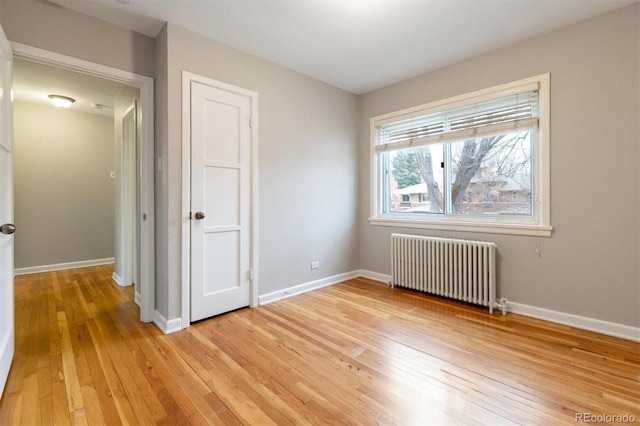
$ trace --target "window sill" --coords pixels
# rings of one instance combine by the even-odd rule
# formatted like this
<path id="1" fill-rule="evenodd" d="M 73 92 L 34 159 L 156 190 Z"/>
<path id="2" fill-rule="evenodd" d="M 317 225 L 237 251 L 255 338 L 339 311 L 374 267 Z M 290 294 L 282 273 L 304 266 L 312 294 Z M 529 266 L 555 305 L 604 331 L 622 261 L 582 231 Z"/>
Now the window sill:
<path id="1" fill-rule="evenodd" d="M 454 222 L 429 220 L 421 220 L 397 218 L 369 218 L 370 225 L 409 228 L 471 232 L 528 236 L 547 237 L 552 237 L 553 226 L 541 225 L 519 224 L 479 223 L 480 222 L 462 222 L 458 221 Z"/>

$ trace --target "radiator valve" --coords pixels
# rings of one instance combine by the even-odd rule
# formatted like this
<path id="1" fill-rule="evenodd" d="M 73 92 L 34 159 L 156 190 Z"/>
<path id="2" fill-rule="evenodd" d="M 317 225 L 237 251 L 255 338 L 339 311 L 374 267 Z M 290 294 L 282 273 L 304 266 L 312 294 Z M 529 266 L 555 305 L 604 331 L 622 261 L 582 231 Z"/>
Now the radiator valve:
<path id="1" fill-rule="evenodd" d="M 504 298 L 500 298 L 497 304 L 497 307 L 501 309 L 501 312 L 503 316 L 506 316 L 507 312 L 507 299 L 503 297 Z"/>

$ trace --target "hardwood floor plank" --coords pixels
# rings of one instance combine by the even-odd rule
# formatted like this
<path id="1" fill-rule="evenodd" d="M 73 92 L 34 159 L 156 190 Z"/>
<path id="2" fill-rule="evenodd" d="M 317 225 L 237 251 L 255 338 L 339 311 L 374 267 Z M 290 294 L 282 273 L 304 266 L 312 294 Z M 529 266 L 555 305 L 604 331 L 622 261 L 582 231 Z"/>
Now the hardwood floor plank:
<path id="1" fill-rule="evenodd" d="M 46 289 L 48 302 L 49 346 L 49 353 L 51 369 L 51 385 L 53 416 L 53 424 L 58 425 L 70 424 L 71 420 L 67 399 L 68 398 L 65 380 L 62 353 L 62 342 L 61 335 L 58 324 L 58 312 L 64 312 L 64 305 L 60 290 L 60 275 L 57 273 L 46 274 L 49 278 L 49 283 L 41 288 Z"/>
<path id="2" fill-rule="evenodd" d="M 347 418 L 343 416 L 342 412 L 336 408 L 328 410 L 330 403 L 324 400 L 326 414 L 320 418 L 318 411 L 309 409 L 307 405 L 313 401 L 308 396 L 308 392 L 296 392 L 296 386 L 300 384 L 300 379 L 286 363 L 270 359 L 271 353 L 259 346 L 259 339 L 266 338 L 270 343 L 274 340 L 269 333 L 264 333 L 260 330 L 256 330 L 258 335 L 248 339 L 229 339 L 219 338 L 216 334 L 217 328 L 203 327 L 207 333 L 205 337 L 216 342 L 225 353 L 234 353 L 238 355 L 233 358 L 252 378 L 266 388 L 270 389 L 281 401 L 286 402 L 287 411 L 292 411 L 302 417 L 304 421 L 314 424 L 326 424 L 331 422 L 342 423 L 346 422 Z M 241 325 L 245 326 L 251 322 L 243 316 L 233 318 L 240 319 Z M 227 332 L 234 332 L 234 328 L 225 326 Z M 247 342 L 252 342 L 252 346 L 248 346 Z M 195 324 L 194 328 L 200 326 Z"/>
<path id="3" fill-rule="evenodd" d="M 247 397 L 245 390 L 236 383 L 235 377 L 231 376 L 223 361 L 219 358 L 220 352 L 213 342 L 207 342 L 208 361 L 205 365 L 191 361 L 187 364 L 194 370 L 188 369 L 187 371 L 196 373 L 198 378 L 209 391 L 216 393 L 227 408 L 244 424 L 253 424 L 276 425 L 273 420 L 257 406 L 256 402 Z M 178 366 L 190 358 L 189 354 L 190 348 L 185 348 L 176 341 L 175 353 L 168 347 L 163 349 Z"/>
<path id="4" fill-rule="evenodd" d="M 116 368 L 115 370 L 134 412 L 140 423 L 147 424 L 151 424 L 156 423 L 166 417 L 164 410 L 151 390 L 137 366 L 133 357 L 120 337 L 113 329 L 112 324 L 108 326 L 100 321 L 96 322 L 99 333 L 103 336 L 103 340 L 107 343 L 106 349 L 109 357 Z"/>
<path id="5" fill-rule="evenodd" d="M 88 330 L 91 336 L 99 363 L 99 366 L 103 373 L 108 387 L 108 393 L 112 399 L 118 413 L 119 419 L 122 424 L 138 424 L 137 416 L 125 392 L 117 372 L 117 368 L 112 362 L 107 349 L 107 344 L 102 337 L 93 319 L 87 322 Z"/>
<path id="6" fill-rule="evenodd" d="M 53 424 L 53 399 L 51 381 L 51 369 L 49 365 L 39 368 L 37 379 L 37 395 L 40 412 L 41 424 L 46 425 Z"/>
<path id="7" fill-rule="evenodd" d="M 80 383 L 77 372 L 76 367 L 74 352 L 71 342 L 65 312 L 58 312 L 58 328 L 60 335 L 61 342 L 62 362 L 64 381 L 67 397 L 67 401 L 69 413 L 73 413 L 77 411 L 82 411 L 84 407 Z"/>
<path id="8" fill-rule="evenodd" d="M 20 419 L 24 424 L 33 425 L 39 425 L 41 424 L 39 412 L 39 400 L 36 400 L 31 403 L 24 404 L 24 400 L 21 408 Z M 24 378 L 23 394 L 30 395 L 37 395 L 38 390 L 37 383 L 37 375 L 33 374 Z"/>
<path id="9" fill-rule="evenodd" d="M 205 418 L 217 418 L 216 412 L 212 412 L 208 404 L 200 397 L 195 401 L 189 396 L 175 379 L 175 377 L 166 365 L 159 349 L 153 342 L 144 338 L 136 327 L 132 327 L 131 319 L 127 318 L 115 325 L 124 339 L 137 342 L 137 348 L 135 355 L 138 366 L 143 373 L 146 380 L 164 409 L 166 416 L 165 423 L 170 424 L 181 424 L 188 420 L 189 424 L 205 424 Z M 151 324 L 144 328 L 157 332 Z"/>
<path id="10" fill-rule="evenodd" d="M 201 425 L 332 424 L 574 424 L 577 413 L 633 415 L 640 422 L 640 343 L 510 314 L 505 317 L 476 308 L 384 285 L 360 278 L 254 309 L 245 309 L 200 322 L 172 335 L 164 335 L 152 324 L 140 323 L 132 287 L 121 288 L 111 280 L 112 266 L 86 268 L 16 277 L 16 355 L 0 406 L 0 425 L 134 424 Z"/>

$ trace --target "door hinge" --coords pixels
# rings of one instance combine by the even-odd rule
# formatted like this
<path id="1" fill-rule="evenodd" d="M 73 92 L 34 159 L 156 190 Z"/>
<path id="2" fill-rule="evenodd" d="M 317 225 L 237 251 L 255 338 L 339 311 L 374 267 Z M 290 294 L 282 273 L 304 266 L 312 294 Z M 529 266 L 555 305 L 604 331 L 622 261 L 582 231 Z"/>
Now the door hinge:
<path id="1" fill-rule="evenodd" d="M 249 118 L 249 127 L 252 128 L 253 128 L 253 119 L 251 115 Z"/>
<path id="2" fill-rule="evenodd" d="M 254 277 L 253 269 L 249 269 L 249 280 L 252 281 L 253 281 Z"/>
<path id="3" fill-rule="evenodd" d="M 189 220 L 193 219 L 192 218 L 192 212 L 189 212 Z"/>

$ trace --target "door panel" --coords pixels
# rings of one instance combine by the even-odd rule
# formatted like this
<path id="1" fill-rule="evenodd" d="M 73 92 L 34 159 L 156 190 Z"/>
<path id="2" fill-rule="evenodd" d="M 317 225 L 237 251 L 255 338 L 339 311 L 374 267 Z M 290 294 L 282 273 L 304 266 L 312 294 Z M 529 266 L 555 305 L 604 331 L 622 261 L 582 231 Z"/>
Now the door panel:
<path id="1" fill-rule="evenodd" d="M 220 314 L 249 305 L 251 292 L 250 270 L 251 236 L 250 216 L 251 208 L 251 138 L 250 125 L 251 99 L 247 96 L 192 81 L 191 86 L 191 315 L 191 322 Z M 196 218 L 196 212 L 204 213 L 204 218 Z"/>
<path id="2" fill-rule="evenodd" d="M 205 108 L 203 119 L 204 119 L 205 133 L 212 138 L 209 142 L 204 145 L 204 160 L 208 162 L 227 163 L 240 163 L 240 145 L 236 143 L 229 143 L 229 141 L 238 141 L 241 136 L 241 115 L 244 113 L 235 105 L 231 105 L 211 99 L 206 99 L 201 105 Z M 227 101 L 233 102 L 232 98 Z"/>
<path id="3" fill-rule="evenodd" d="M 12 55 L 8 42 L 0 27 L 0 225 L 13 223 L 13 159 L 11 86 Z M 0 232 L 0 397 L 4 388 L 13 357 L 15 344 L 14 337 L 14 296 L 13 292 L 14 280 L 14 234 L 4 234 Z"/>
<path id="4" fill-rule="evenodd" d="M 207 260 L 205 264 L 205 276 L 215 277 L 215 279 L 206 280 L 204 295 L 207 296 L 212 295 L 229 290 L 234 290 L 240 287 L 241 264 L 239 255 L 240 245 L 240 235 L 239 231 L 227 231 L 223 232 L 211 232 L 206 234 L 205 251 L 205 257 Z"/>
<path id="5" fill-rule="evenodd" d="M 240 183 L 241 170 L 237 169 L 218 167 L 209 167 L 205 166 L 205 184 L 208 189 L 206 193 L 204 202 L 207 213 L 205 220 L 205 226 L 240 226 L 240 194 L 241 190 Z"/>

